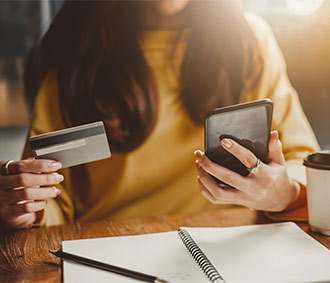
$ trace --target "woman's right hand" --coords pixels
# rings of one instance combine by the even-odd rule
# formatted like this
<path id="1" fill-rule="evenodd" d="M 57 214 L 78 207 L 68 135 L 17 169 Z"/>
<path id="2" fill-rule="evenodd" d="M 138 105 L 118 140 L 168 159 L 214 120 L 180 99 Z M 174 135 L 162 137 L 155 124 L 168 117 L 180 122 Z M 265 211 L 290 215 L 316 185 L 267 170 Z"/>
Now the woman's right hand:
<path id="1" fill-rule="evenodd" d="M 21 228 L 29 226 L 40 219 L 43 210 L 49 198 L 54 198 L 60 194 L 60 190 L 53 186 L 51 186 L 63 182 L 64 176 L 54 172 L 62 167 L 61 163 L 51 160 L 37 160 L 33 158 L 12 162 L 8 166 L 8 176 L 5 172 L 5 168 L 6 161 L 0 161 L 0 214 L 1 222 L 6 226 L 18 228 Z"/>

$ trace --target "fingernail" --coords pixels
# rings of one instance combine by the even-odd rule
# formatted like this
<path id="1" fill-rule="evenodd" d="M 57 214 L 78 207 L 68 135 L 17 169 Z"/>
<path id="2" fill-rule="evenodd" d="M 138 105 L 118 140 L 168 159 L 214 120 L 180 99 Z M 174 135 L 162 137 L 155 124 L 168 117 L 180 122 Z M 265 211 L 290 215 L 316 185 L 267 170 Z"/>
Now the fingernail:
<path id="1" fill-rule="evenodd" d="M 61 190 L 57 189 L 59 188 L 54 187 L 54 190 L 58 196 L 61 192 Z"/>
<path id="2" fill-rule="evenodd" d="M 57 173 L 53 174 L 55 175 L 55 180 L 58 182 L 60 182 L 64 180 L 64 176 Z"/>
<path id="3" fill-rule="evenodd" d="M 230 148 L 232 146 L 232 142 L 228 139 L 226 138 L 221 140 L 221 145 L 227 148 Z"/>
<path id="4" fill-rule="evenodd" d="M 57 170 L 61 168 L 62 168 L 62 164 L 59 162 L 53 162 L 52 164 L 51 162 L 51 167 L 55 170 Z"/>
<path id="5" fill-rule="evenodd" d="M 200 150 L 196 150 L 194 153 L 198 160 L 198 161 L 202 161 L 204 156 L 204 152 L 203 152 Z"/>

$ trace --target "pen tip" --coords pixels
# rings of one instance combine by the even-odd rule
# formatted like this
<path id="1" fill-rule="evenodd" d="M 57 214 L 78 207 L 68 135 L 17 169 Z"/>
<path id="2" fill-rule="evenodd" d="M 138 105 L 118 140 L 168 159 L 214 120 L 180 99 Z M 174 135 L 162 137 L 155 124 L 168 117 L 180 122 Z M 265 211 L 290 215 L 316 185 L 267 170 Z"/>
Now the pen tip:
<path id="1" fill-rule="evenodd" d="M 50 253 L 55 255 L 57 251 L 58 250 L 49 250 L 49 254 Z"/>

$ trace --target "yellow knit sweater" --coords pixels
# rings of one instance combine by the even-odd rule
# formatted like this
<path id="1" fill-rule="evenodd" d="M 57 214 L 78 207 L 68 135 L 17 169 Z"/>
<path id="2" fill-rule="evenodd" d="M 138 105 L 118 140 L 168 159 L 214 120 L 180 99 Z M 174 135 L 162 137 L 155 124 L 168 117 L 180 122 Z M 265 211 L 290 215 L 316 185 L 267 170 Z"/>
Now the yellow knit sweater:
<path id="1" fill-rule="evenodd" d="M 196 177 L 194 150 L 203 148 L 203 127 L 193 124 L 177 100 L 179 88 L 178 71 L 186 44 L 185 38 L 180 41 L 174 57 L 174 63 L 171 59 L 172 41 L 176 31 L 146 31 L 141 39 L 141 46 L 146 59 L 154 74 L 158 91 L 159 110 L 156 126 L 143 145 L 134 151 L 127 154 L 113 154 L 112 158 L 59 171 L 65 176 L 64 182 L 58 186 L 62 193 L 55 199 L 51 199 L 46 206 L 41 224 L 52 225 L 78 221 L 86 221 L 110 218 L 123 218 L 180 213 L 196 212 L 208 209 L 223 208 L 225 205 L 213 205 L 201 195 Z M 258 40 L 264 61 L 264 73 L 257 88 L 241 101 L 269 98 L 274 102 L 273 128 L 279 131 L 290 176 L 302 183 L 305 183 L 304 170 L 300 161 L 308 152 L 318 149 L 318 145 L 301 107 L 296 93 L 288 81 L 284 60 L 269 27 L 260 19 L 255 16 L 247 15 L 248 20 Z M 30 136 L 64 128 L 59 107 L 56 76 L 50 73 L 43 82 L 36 99 L 30 133 Z M 31 156 L 30 148 L 26 146 L 24 157 Z"/>

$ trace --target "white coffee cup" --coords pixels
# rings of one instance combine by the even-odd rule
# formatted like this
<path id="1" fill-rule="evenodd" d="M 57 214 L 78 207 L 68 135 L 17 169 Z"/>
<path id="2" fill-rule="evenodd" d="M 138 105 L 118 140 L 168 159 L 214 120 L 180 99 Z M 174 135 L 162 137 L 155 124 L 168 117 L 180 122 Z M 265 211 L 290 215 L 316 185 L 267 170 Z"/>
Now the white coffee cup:
<path id="1" fill-rule="evenodd" d="M 315 153 L 309 154 L 304 160 L 304 165 L 306 166 L 307 180 L 307 196 L 308 214 L 310 227 L 312 231 L 317 232 L 330 236 L 330 151 L 321 151 Z"/>

